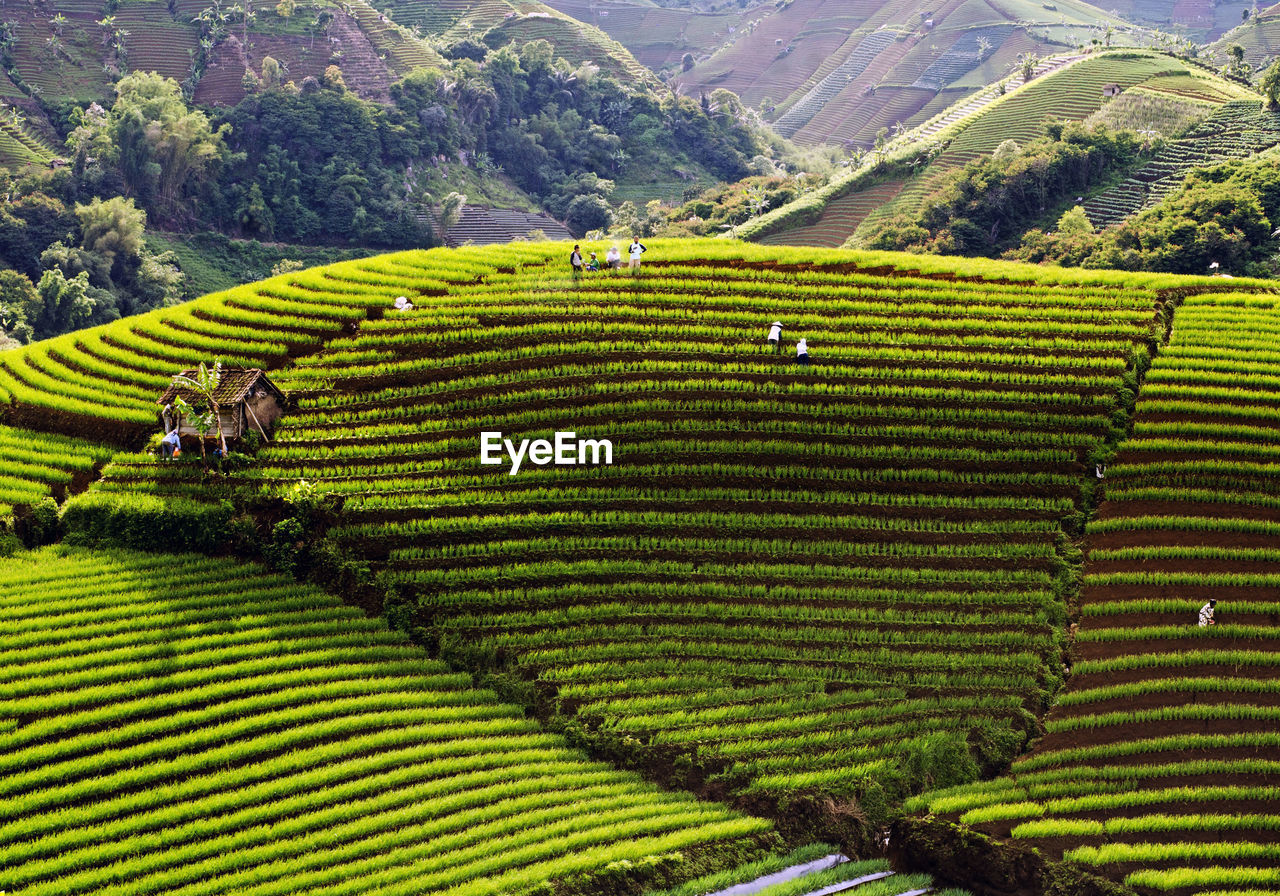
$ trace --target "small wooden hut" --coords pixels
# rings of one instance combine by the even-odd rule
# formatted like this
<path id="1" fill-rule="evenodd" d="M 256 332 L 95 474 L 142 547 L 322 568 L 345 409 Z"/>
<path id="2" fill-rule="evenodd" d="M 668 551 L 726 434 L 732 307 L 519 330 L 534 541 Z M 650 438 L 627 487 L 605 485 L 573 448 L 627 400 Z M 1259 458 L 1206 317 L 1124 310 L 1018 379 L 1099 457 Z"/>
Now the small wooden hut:
<path id="1" fill-rule="evenodd" d="M 286 401 L 284 393 L 272 383 L 262 370 L 254 368 L 224 368 L 213 396 L 218 405 L 223 435 L 228 440 L 238 439 L 250 432 L 257 432 L 265 438 L 275 421 L 282 415 Z M 157 402 L 163 406 L 171 406 L 175 398 L 179 396 L 194 407 L 204 399 L 189 388 L 178 384 L 175 378 Z M 190 421 L 182 419 L 174 409 L 171 415 L 180 435 L 199 437 L 199 432 Z M 194 369 L 183 370 L 180 376 L 196 379 L 198 372 Z M 215 429 L 206 435 L 216 439 L 218 434 Z"/>
<path id="2" fill-rule="evenodd" d="M 1123 91 L 1123 89 L 1118 83 L 1110 83 L 1103 86 L 1102 91 L 1102 96 L 1107 99 L 1113 98 L 1120 95 Z"/>

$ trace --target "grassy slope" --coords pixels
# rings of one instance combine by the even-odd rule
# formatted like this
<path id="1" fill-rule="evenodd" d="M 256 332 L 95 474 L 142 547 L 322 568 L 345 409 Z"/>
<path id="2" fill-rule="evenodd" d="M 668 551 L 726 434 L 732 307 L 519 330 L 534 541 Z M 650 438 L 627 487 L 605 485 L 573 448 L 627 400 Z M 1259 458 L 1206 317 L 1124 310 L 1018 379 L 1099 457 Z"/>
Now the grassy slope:
<path id="1" fill-rule="evenodd" d="M 786 223 L 796 212 L 788 206 L 773 211 L 742 231 L 746 237 L 766 236 L 774 241 L 799 243 L 811 233 L 816 245 L 832 245 L 843 230 L 842 243 L 854 235 L 858 227 L 895 214 L 910 214 L 952 172 L 974 158 L 991 153 L 1003 140 L 1011 138 L 1025 143 L 1043 134 L 1044 125 L 1051 119 L 1083 119 L 1102 107 L 1101 85 L 1116 82 L 1128 89 L 1171 94 L 1215 105 L 1254 96 L 1247 88 L 1228 82 L 1185 62 L 1158 54 L 1119 51 L 1083 59 L 1014 89 L 976 111 L 966 111 L 970 104 L 962 102 L 913 133 L 908 133 L 890 145 L 889 155 L 937 145 L 937 156 L 915 173 L 887 203 L 858 203 L 856 196 L 862 189 L 845 190 L 836 182 L 815 196 L 801 198 L 795 205 L 813 209 L 803 231 L 793 238 Z M 818 211 L 828 200 L 841 200 L 827 213 Z M 867 185 L 880 191 L 884 188 L 874 181 Z M 863 210 L 858 214 L 848 213 L 855 206 Z"/>
<path id="2" fill-rule="evenodd" d="M 247 302 L 346 302 L 356 323 L 400 294 L 412 295 L 420 311 L 362 325 L 359 337 L 333 343 L 344 324 L 316 331 L 329 344 L 302 347 L 306 359 L 279 376 L 301 402 L 261 461 L 263 484 L 284 489 L 303 476 L 347 497 L 348 513 L 338 537 L 399 579 L 451 656 L 483 670 L 505 656 L 498 683 L 597 732 L 593 737 L 678 783 L 703 787 L 698 770 L 726 772 L 709 790 L 739 789 L 755 798 L 807 790 L 862 796 L 901 763 L 922 763 L 945 778 L 956 743 L 992 750 L 1000 730 L 1017 732 L 1052 684 L 1063 608 L 1049 581 L 1058 566 L 1055 536 L 1087 477 L 1080 463 L 1102 445 L 1131 345 L 1145 339 L 1161 289 L 1222 286 L 1222 281 L 1070 271 L 949 259 L 766 249 L 711 242 L 653 243 L 643 278 L 604 278 L 575 289 L 545 264 L 563 254 L 561 245 L 400 254 L 278 280 L 202 305 L 215 320 Z M 620 439 L 620 465 L 596 471 L 531 470 L 517 478 L 475 465 L 475 433 L 490 426 L 527 436 L 563 427 Z M 103 494 L 200 495 L 201 477 L 156 479 L 157 468 L 141 458 L 122 458 L 104 484 Z M 804 373 L 759 351 L 763 328 L 776 313 L 810 342 L 818 364 Z M 158 368 L 157 343 L 127 321 L 112 339 L 148 369 Z M 16 377 L 49 360 L 39 347 L 0 356 Z M 192 342 L 191 360 L 208 354 L 171 310 L 163 340 Z M 116 374 L 143 393 L 158 376 L 122 366 Z M 88 362 L 62 341 L 58 359 Z M 246 337 L 230 331 L 220 339 L 225 352 Z M 78 352 L 106 344 L 87 333 Z M 297 338 L 267 329 L 258 339 Z M 927 276 L 891 275 L 904 266 Z"/>
<path id="3" fill-rule="evenodd" d="M 273 267 L 284 260 L 301 261 L 304 267 L 312 267 L 372 254 L 372 250 L 348 249 L 274 243 L 230 239 L 219 234 L 174 234 L 155 232 L 146 236 L 148 248 L 156 252 L 172 251 L 177 257 L 181 268 L 187 279 L 187 286 L 193 294 L 202 295 L 230 289 L 236 286 L 269 277 Z"/>
<path id="4" fill-rule="evenodd" d="M 1081 622 L 1074 647 L 1075 674 L 1046 722 L 1047 734 L 1007 777 L 968 791 L 922 799 L 932 811 L 1063 854 L 1133 883 L 1177 894 L 1255 888 L 1259 893 L 1280 891 L 1280 849 L 1275 844 L 1280 773 L 1275 670 L 1280 659 L 1274 586 L 1277 491 L 1270 421 L 1280 407 L 1280 369 L 1273 350 L 1280 319 L 1274 297 L 1194 296 L 1178 310 L 1170 348 L 1155 361 L 1137 406 L 1134 431 L 1105 475 L 1105 499 L 1089 532 Z M 1197 628 L 1197 611 L 1211 597 L 1219 600 L 1215 628 Z M 1203 841 L 1227 841 L 1212 850 Z"/>
<path id="5" fill-rule="evenodd" d="M 336 598 L 255 567 L 198 557 L 54 548 L 0 560 L 0 655 L 4 656 L 5 695 L 0 708 L 0 887 L 10 894 L 414 893 L 484 896 L 529 893 L 551 880 L 592 876 L 617 863 L 633 863 L 640 881 L 657 867 L 681 878 L 735 861 L 755 838 L 768 839 L 768 823 L 660 789 L 588 758 L 498 699 Z M 614 870 L 587 892 L 608 893 L 634 875 Z"/>

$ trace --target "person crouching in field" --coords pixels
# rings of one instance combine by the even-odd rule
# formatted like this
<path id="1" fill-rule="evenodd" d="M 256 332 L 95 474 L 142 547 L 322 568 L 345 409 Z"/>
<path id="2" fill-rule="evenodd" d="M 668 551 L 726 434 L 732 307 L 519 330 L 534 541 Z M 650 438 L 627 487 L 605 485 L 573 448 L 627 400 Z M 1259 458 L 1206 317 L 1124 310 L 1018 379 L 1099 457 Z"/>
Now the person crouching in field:
<path id="1" fill-rule="evenodd" d="M 1215 625 L 1214 614 L 1217 600 L 1211 599 L 1200 609 L 1198 623 L 1200 627 L 1206 627 Z"/>
<path id="2" fill-rule="evenodd" d="M 612 245 L 606 254 L 606 265 L 612 270 L 616 270 L 620 268 L 621 264 L 621 256 L 617 245 Z"/>
<path id="3" fill-rule="evenodd" d="M 166 459 L 172 459 L 177 456 L 180 456 L 180 438 L 178 430 L 175 428 L 167 433 L 161 441 L 161 449 L 162 457 Z"/>
<path id="4" fill-rule="evenodd" d="M 803 336 L 796 345 L 797 355 L 797 361 L 800 366 L 809 366 L 809 358 L 807 345 L 807 341 Z"/>

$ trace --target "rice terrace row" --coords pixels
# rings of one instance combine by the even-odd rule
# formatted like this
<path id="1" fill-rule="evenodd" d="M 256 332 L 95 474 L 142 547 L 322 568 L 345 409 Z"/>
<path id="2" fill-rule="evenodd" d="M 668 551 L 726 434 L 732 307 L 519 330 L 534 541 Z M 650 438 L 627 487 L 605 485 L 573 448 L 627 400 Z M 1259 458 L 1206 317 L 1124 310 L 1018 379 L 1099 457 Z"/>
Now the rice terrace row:
<path id="1" fill-rule="evenodd" d="M 328 581 L 411 636 L 416 648 L 314 589 L 229 561 L 62 546 L 4 561 L 0 589 L 18 694 L 0 712 L 0 762 L 17 770 L 0 801 L 12 821 L 0 846 L 0 887 L 10 892 L 196 892 L 187 868 L 206 868 L 221 892 L 285 892 L 293 874 L 318 875 L 306 892 L 635 893 L 702 874 L 783 862 L 784 848 L 825 839 L 865 859 L 881 850 L 977 893 L 999 892 L 1002 883 L 920 850 L 950 820 L 1011 843 L 1145 892 L 1192 896 L 1279 892 L 1274 729 L 1275 530 L 1276 298 L 1271 284 L 705 241 L 652 241 L 642 270 L 571 279 L 558 244 L 400 253 L 295 273 L 0 355 L 7 423 L 0 450 L 16 503 L 58 497 L 68 542 L 120 541 L 153 551 L 167 527 L 211 527 L 192 546 L 240 553 Z M 156 399 L 175 371 L 214 359 L 267 369 L 292 405 L 253 459 L 216 470 L 155 457 Z M 519 439 L 609 439 L 612 464 L 481 465 L 483 432 Z M 514 814 L 472 821 L 491 779 L 532 788 L 500 797 Z M 557 770 L 539 784 L 505 750 L 553 751 Z M 1218 626 L 1200 630 L 1194 614 L 1212 595 L 1223 599 Z M 435 830 L 470 831 L 461 860 Z M 390 714 L 430 714 L 419 738 Z M 470 726 L 510 725 L 500 749 Z M 285 771 L 292 750 L 308 755 L 308 772 Z M 4 453 L 26 437 L 55 449 Z M 764 342 L 773 320 L 783 328 L 778 352 Z M 804 338 L 812 363 L 798 364 L 794 344 Z"/>

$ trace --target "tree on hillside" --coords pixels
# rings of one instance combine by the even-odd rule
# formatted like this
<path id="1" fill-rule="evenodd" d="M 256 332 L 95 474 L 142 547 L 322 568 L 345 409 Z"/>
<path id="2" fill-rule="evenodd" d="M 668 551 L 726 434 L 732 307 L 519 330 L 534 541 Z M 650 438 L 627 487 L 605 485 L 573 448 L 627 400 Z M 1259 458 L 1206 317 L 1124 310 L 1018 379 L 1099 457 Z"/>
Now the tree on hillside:
<path id="1" fill-rule="evenodd" d="M 1258 86 L 1266 99 L 1266 109 L 1273 110 L 1280 108 L 1280 59 L 1277 59 L 1264 73 Z"/>
<path id="2" fill-rule="evenodd" d="M 31 281 L 23 275 L 14 270 L 0 270 L 0 324 L 7 341 L 15 341 L 19 343 L 30 343 L 33 333 L 29 317 L 37 312 L 40 301 L 40 297 Z"/>
<path id="3" fill-rule="evenodd" d="M 455 191 L 448 194 L 442 199 L 441 204 L 440 222 L 442 231 L 447 231 L 457 225 L 466 203 L 467 197 Z"/>
<path id="4" fill-rule="evenodd" d="M 74 207 L 80 233 L 79 245 L 56 240 L 40 254 L 40 266 L 46 270 L 57 269 L 68 279 L 85 273 L 89 282 L 86 294 L 93 307 L 92 318 L 84 323 L 105 323 L 123 316 L 164 306 L 180 300 L 184 279 L 172 253 L 154 254 L 147 251 L 144 239 L 145 213 L 130 200 L 114 197 L 107 200 L 96 199 Z"/>
<path id="5" fill-rule="evenodd" d="M 80 221 L 82 248 L 98 254 L 115 279 L 118 267 L 140 257 L 143 251 L 146 212 L 137 208 L 133 200 L 120 197 L 105 200 L 95 199 L 88 203 L 75 205 L 75 212 Z"/>
<path id="6" fill-rule="evenodd" d="M 1222 72 L 1225 76 L 1239 78 L 1247 81 L 1251 78 L 1253 71 L 1251 64 L 1245 61 L 1245 51 L 1243 47 L 1237 44 L 1231 46 L 1229 50 L 1229 58 L 1227 64 L 1223 67 Z"/>
<path id="7" fill-rule="evenodd" d="M 0 204 L 0 267 L 8 267 L 23 273 L 34 282 L 39 279 L 43 269 L 39 256 L 47 246 L 75 228 L 75 218 L 61 201 L 38 191 L 22 195 L 16 186 L 0 177 L 0 186 L 8 200 Z"/>
<path id="8" fill-rule="evenodd" d="M 68 281 L 60 269 L 55 268 L 45 272 L 36 288 L 39 302 L 30 318 L 34 339 L 49 338 L 84 325 L 89 321 L 94 310 L 94 301 L 88 296 L 89 284 L 88 272 L 82 272 Z"/>
<path id="9" fill-rule="evenodd" d="M 68 144 L 77 157 L 93 155 L 119 169 L 126 195 L 135 198 L 161 221 L 174 225 L 193 216 L 186 200 L 198 196 L 212 181 L 228 153 L 224 140 L 227 128 L 214 129 L 203 112 L 187 108 L 178 82 L 153 73 L 132 72 L 116 84 L 117 100 L 106 115 L 90 110 L 80 116 Z"/>

